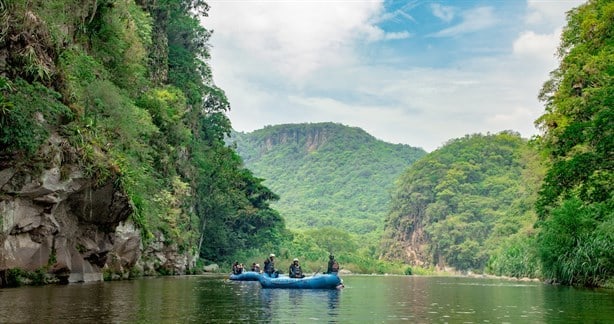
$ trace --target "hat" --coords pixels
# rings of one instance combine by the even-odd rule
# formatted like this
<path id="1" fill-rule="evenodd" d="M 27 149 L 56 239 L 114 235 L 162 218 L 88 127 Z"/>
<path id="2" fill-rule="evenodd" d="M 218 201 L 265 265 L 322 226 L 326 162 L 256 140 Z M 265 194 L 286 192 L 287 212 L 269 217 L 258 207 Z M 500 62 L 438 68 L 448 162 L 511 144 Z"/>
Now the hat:
<path id="1" fill-rule="evenodd" d="M 270 257 L 275 257 L 275 254 L 272 254 L 271 252 Z"/>
<path id="2" fill-rule="evenodd" d="M 293 261 L 299 261 L 298 258 L 294 258 Z"/>

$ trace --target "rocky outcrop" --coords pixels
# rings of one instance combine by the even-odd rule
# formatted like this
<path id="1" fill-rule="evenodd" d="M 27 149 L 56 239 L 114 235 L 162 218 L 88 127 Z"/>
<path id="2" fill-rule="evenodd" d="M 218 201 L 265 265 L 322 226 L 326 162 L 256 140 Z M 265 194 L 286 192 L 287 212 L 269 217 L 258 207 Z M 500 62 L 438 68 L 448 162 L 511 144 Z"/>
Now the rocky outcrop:
<path id="1" fill-rule="evenodd" d="M 188 273 L 195 269 L 196 257 L 180 251 L 176 243 L 166 244 L 164 234 L 157 232 L 153 241 L 149 243 L 143 252 L 143 256 L 139 265 L 143 270 L 144 275 L 166 274 L 179 275 L 187 274 Z"/>
<path id="2" fill-rule="evenodd" d="M 76 160 L 74 152 L 65 140 L 57 136 L 51 136 L 48 142 L 42 149 L 42 155 L 45 160 L 38 163 L 46 165 L 39 172 L 30 164 L 5 163 L 0 171 L 0 271 L 17 268 L 28 271 L 43 271 L 52 275 L 61 282 L 97 281 L 102 280 L 101 268 L 105 267 L 110 252 L 115 250 L 119 258 L 133 261 L 135 252 L 129 248 L 121 250 L 116 247 L 117 236 L 116 229 L 120 223 L 126 220 L 132 211 L 128 198 L 122 189 L 115 186 L 115 179 L 111 178 L 104 183 L 98 184 L 90 177 L 86 176 Z M 132 247 L 141 245 L 129 240 Z"/>
<path id="3" fill-rule="evenodd" d="M 74 282 L 102 281 L 104 273 L 109 275 L 108 279 L 125 279 L 135 275 L 184 274 L 193 272 L 197 257 L 179 250 L 177 244 L 168 242 L 162 233 L 153 233 L 154 238 L 144 245 L 141 239 L 141 230 L 128 218 L 133 211 L 128 196 L 117 184 L 117 179 L 112 177 L 100 185 L 91 176 L 87 176 L 79 165 L 76 153 L 64 139 L 53 134 L 41 150 L 42 161 L 21 164 L 1 158 L 0 165 L 0 286 L 7 283 L 7 270 L 15 269 L 46 274 L 51 281 Z M 36 163 L 45 166 L 38 170 L 33 167 Z"/>
<path id="4" fill-rule="evenodd" d="M 427 238 L 424 234 L 424 228 L 421 223 L 414 220 L 411 225 L 387 224 L 392 230 L 386 234 L 390 236 L 385 237 L 383 241 L 382 258 L 389 260 L 400 260 L 412 266 L 429 267 L 429 255 L 426 249 L 428 242 Z M 409 220 L 405 219 L 403 223 L 407 223 Z"/>
<path id="5" fill-rule="evenodd" d="M 330 137 L 334 136 L 336 129 L 333 124 L 325 123 L 320 127 L 289 129 L 285 131 L 272 134 L 264 138 L 261 144 L 261 154 L 271 151 L 275 147 L 279 145 L 288 144 L 292 143 L 303 149 L 307 152 L 311 152 L 315 151 L 320 147 L 327 143 Z"/>
<path id="6" fill-rule="evenodd" d="M 136 227 L 132 221 L 128 220 L 119 224 L 115 231 L 115 242 L 107 258 L 107 263 L 103 270 L 110 274 L 112 279 L 127 279 L 133 274 L 142 274 L 142 266 L 139 262 L 141 258 L 142 243 L 141 238 L 141 231 Z"/>

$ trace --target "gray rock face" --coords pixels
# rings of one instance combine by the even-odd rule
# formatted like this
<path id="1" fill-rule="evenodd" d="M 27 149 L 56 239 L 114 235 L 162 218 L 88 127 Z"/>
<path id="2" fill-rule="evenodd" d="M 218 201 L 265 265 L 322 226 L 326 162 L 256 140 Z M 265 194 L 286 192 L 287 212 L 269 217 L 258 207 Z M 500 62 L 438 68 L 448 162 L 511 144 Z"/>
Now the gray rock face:
<path id="1" fill-rule="evenodd" d="M 107 262 L 105 266 L 109 271 L 117 276 L 115 279 L 127 279 L 130 275 L 130 271 L 134 269 L 137 273 L 142 273 L 142 266 L 139 262 L 141 258 L 142 245 L 140 231 L 130 220 L 128 220 L 118 225 L 115 232 L 115 239 L 114 244 L 107 258 Z"/>
<path id="2" fill-rule="evenodd" d="M 165 238 L 163 234 L 158 232 L 155 235 L 154 241 L 149 244 L 143 251 L 143 256 L 141 260 L 144 275 L 153 275 L 157 273 L 162 273 L 178 275 L 186 274 L 190 270 L 195 268 L 196 256 L 192 256 L 186 253 L 181 253 L 175 243 L 165 244 Z"/>
<path id="3" fill-rule="evenodd" d="M 113 251 L 120 260 L 125 259 L 125 264 L 134 264 L 138 254 L 132 248 L 139 250 L 140 240 L 137 234 L 138 244 L 133 237 L 127 239 L 115 232 L 118 225 L 127 219 L 132 211 L 128 198 L 122 190 L 114 185 L 114 178 L 101 185 L 95 184 L 92 179 L 86 177 L 70 153 L 64 149 L 70 145 L 57 136 L 52 136 L 43 150 L 43 155 L 49 159 L 47 167 L 37 172 L 27 165 L 11 166 L 0 170 L 0 271 L 15 268 L 31 271 L 41 269 L 56 276 L 60 281 L 69 282 L 102 280 L 101 270 L 107 263 L 109 253 Z M 115 241 L 123 242 L 121 247 L 116 246 Z"/>
<path id="4" fill-rule="evenodd" d="M 111 273 L 113 279 L 127 279 L 133 271 L 137 274 L 156 275 L 160 273 L 173 274 L 184 274 L 195 267 L 196 257 L 179 250 L 175 243 L 167 244 L 162 233 L 154 233 L 155 238 L 144 247 L 141 238 L 141 231 L 128 219 L 133 211 L 129 199 L 123 190 L 115 185 L 116 179 L 111 178 L 106 183 L 98 184 L 84 173 L 79 166 L 76 153 L 66 140 L 53 134 L 41 151 L 46 166 L 36 171 L 32 166 L 10 162 L 0 161 L 0 287 L 5 283 L 7 270 L 16 268 L 29 271 L 41 270 L 60 282 L 82 282 L 103 280 L 103 271 Z"/>

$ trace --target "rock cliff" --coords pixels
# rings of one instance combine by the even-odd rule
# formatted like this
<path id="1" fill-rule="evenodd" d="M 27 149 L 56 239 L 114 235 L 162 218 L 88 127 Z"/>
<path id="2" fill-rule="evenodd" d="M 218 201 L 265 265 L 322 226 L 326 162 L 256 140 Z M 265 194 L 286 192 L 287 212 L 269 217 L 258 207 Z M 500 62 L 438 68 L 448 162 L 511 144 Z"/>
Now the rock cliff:
<path id="1" fill-rule="evenodd" d="M 103 272 L 111 274 L 111 279 L 127 278 L 133 272 L 146 275 L 165 274 L 184 274 L 194 268 L 196 258 L 180 252 L 174 244 L 166 245 L 163 234 L 155 232 L 153 241 L 144 246 L 141 240 L 141 232 L 129 218 L 133 210 L 126 193 L 116 185 L 116 175 L 103 183 L 96 183 L 79 164 L 74 150 L 66 140 L 53 134 L 41 150 L 40 160 L 24 162 L 4 157 L 0 166 L 0 284 L 7 285 L 9 269 L 18 269 L 28 272 L 40 272 L 46 275 L 46 282 L 82 282 L 103 280 Z"/>
<path id="2" fill-rule="evenodd" d="M 76 160 L 74 151 L 66 141 L 58 136 L 51 136 L 42 150 L 42 160 L 29 163 L 11 161 L 3 163 L 0 173 L 0 220 L 2 225 L 0 235 L 0 272 L 15 268 L 30 271 L 42 270 L 63 282 L 93 281 L 102 279 L 101 270 L 106 265 L 110 253 L 114 254 L 126 264 L 134 264 L 138 258 L 138 245 L 134 239 L 139 240 L 138 231 L 127 237 L 116 235 L 116 228 L 122 222 L 126 221 L 132 210 L 129 200 L 121 188 L 117 188 L 113 177 L 104 183 L 98 184 L 86 175 Z"/>

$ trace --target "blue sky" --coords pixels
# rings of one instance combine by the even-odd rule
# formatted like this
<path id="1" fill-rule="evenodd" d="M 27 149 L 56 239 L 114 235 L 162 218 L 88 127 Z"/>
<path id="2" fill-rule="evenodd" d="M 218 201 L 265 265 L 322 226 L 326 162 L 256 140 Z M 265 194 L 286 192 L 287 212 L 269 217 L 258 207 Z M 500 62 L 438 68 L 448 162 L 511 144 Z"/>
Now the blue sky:
<path id="1" fill-rule="evenodd" d="M 543 105 L 536 99 L 541 86 L 558 62 L 554 55 L 567 10 L 582 4 L 582 0 L 468 0 L 446 1 L 402 0 L 375 1 L 359 0 L 208 0 L 211 9 L 208 17 L 202 20 L 204 27 L 215 30 L 211 41 L 211 62 L 215 83 L 225 90 L 231 105 L 229 116 L 237 131 L 250 131 L 274 124 L 330 121 L 363 128 L 377 138 L 393 143 L 404 143 L 431 151 L 445 144 L 448 140 L 470 134 L 515 130 L 527 138 L 538 133 L 532 122 L 543 113 Z"/>

